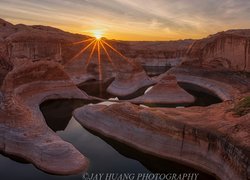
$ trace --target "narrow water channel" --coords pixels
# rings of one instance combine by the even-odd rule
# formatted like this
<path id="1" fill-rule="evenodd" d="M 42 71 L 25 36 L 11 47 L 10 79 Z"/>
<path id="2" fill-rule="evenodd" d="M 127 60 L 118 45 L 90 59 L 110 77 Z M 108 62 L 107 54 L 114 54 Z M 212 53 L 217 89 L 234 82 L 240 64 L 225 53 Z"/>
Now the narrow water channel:
<path id="1" fill-rule="evenodd" d="M 90 164 L 89 173 L 151 173 L 199 173 L 199 177 L 198 180 L 211 180 L 215 179 L 214 177 L 201 171 L 192 168 L 175 162 L 161 159 L 138 151 L 118 142 L 104 137 L 99 134 L 84 129 L 72 116 L 72 111 L 76 108 L 91 103 L 97 103 L 97 101 L 69 100 L 50 100 L 41 104 L 40 108 L 44 116 L 49 127 L 59 135 L 63 139 L 71 143 L 84 155 L 90 160 Z M 1 155 L 0 158 L 0 169 L 1 179 L 6 179 L 10 180 L 18 179 L 55 180 L 60 179 L 71 180 L 82 179 L 82 174 L 71 176 L 58 176 L 45 173 L 35 168 L 33 165 L 19 159 L 9 157 Z M 110 82 L 98 89 L 95 87 L 99 87 L 99 83 L 93 82 L 88 82 L 88 86 L 82 86 L 84 90 L 88 87 L 87 92 L 92 92 L 91 95 L 106 98 L 113 97 L 105 93 L 105 89 Z M 201 105 L 208 105 L 203 103 L 205 94 L 201 94 L 193 90 L 187 90 L 198 98 L 197 102 Z M 209 102 L 208 104 L 215 103 L 219 99 L 215 99 L 216 101 Z M 90 91 L 95 88 L 94 92 Z M 212 97 L 208 97 L 209 100 Z"/>
<path id="2" fill-rule="evenodd" d="M 179 104 L 170 105 L 168 104 L 145 104 L 146 106 L 153 107 L 175 107 L 184 106 L 188 107 L 193 106 L 208 106 L 214 104 L 216 104 L 222 102 L 220 98 L 204 89 L 201 88 L 194 85 L 189 84 L 185 83 L 178 83 L 178 85 L 190 94 L 194 96 L 195 98 L 195 102 L 191 104 L 185 104 L 187 105 Z M 115 96 L 108 93 L 106 90 L 113 80 L 113 79 L 110 80 L 104 83 L 102 83 L 99 81 L 89 81 L 84 83 L 80 86 L 78 87 L 81 89 L 89 95 L 99 97 L 104 99 L 115 98 Z M 152 85 L 148 86 L 146 86 L 139 89 L 135 92 L 129 95 L 121 97 L 117 97 L 121 100 L 129 100 L 135 98 L 139 96 L 142 96 L 149 87 L 152 87 Z"/>
<path id="3" fill-rule="evenodd" d="M 111 173 L 109 172 L 118 173 L 187 173 L 200 173 L 199 178 L 203 180 L 211 180 L 215 178 L 207 174 L 189 167 L 171 161 L 165 160 L 143 153 L 137 151 L 123 144 L 104 137 L 100 134 L 89 131 L 83 128 L 75 119 L 70 117 L 68 109 L 72 110 L 75 106 L 80 104 L 79 101 L 71 100 L 53 100 L 45 102 L 41 105 L 41 109 L 46 119 L 47 124 L 51 124 L 50 121 L 54 121 L 53 129 L 57 129 L 58 135 L 62 137 L 62 139 L 71 143 L 83 154 L 89 158 L 90 162 L 90 166 L 89 173 Z M 64 117 L 69 117 L 66 124 L 64 122 L 64 127 L 60 126 L 63 119 L 65 121 Z M 60 113 L 60 117 L 56 118 L 55 115 Z M 53 108 L 54 113 L 51 112 Z"/>
<path id="4" fill-rule="evenodd" d="M 149 172 L 158 173 L 199 173 L 199 179 L 204 180 L 213 180 L 214 178 L 207 174 L 189 167 L 171 161 L 163 160 L 159 158 L 151 156 L 147 154 L 139 152 L 127 146 L 112 140 L 90 132 L 82 127 L 71 115 L 74 108 L 81 106 L 90 102 L 78 100 L 51 100 L 43 103 L 40 107 L 45 117 L 48 126 L 53 130 L 63 139 L 71 143 L 83 154 L 90 160 L 90 164 L 89 173 L 151 173 Z M 58 176 L 45 173 L 37 169 L 31 164 L 18 160 L 20 159 L 11 158 L 1 155 L 0 158 L 0 170 L 1 178 L 10 180 L 18 179 L 55 180 L 59 179 L 72 180 L 78 180 L 82 178 L 82 174 L 71 176 Z"/>

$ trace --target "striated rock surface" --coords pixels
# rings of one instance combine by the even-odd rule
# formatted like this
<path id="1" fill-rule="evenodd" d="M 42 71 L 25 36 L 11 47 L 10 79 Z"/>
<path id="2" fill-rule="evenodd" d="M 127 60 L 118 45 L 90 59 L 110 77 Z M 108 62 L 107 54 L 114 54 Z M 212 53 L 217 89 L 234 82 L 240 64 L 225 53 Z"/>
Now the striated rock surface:
<path id="1" fill-rule="evenodd" d="M 101 134 L 105 136 L 126 144 L 138 150 L 164 158 L 178 161 L 198 168 L 209 172 L 224 180 L 240 180 L 250 178 L 249 169 L 250 163 L 250 148 L 249 144 L 250 134 L 250 114 L 240 117 L 234 117 L 229 110 L 233 105 L 229 103 L 225 103 L 206 107 L 196 107 L 180 109 L 170 108 L 159 109 L 155 108 L 144 108 L 128 103 L 122 103 L 108 106 L 103 105 L 85 106 L 74 111 L 74 117 L 85 127 Z"/>
<path id="2" fill-rule="evenodd" d="M 75 34 L 68 33 L 55 28 L 44 26 L 28 26 L 20 24 L 16 25 L 11 24 L 2 20 L 0 20 L 1 25 L 0 30 L 1 47 L 1 54 L 4 54 L 5 58 L 11 61 L 16 65 L 24 63 L 28 61 L 38 61 L 42 60 L 53 61 L 64 63 L 74 55 L 80 48 L 76 46 L 72 47 L 71 43 L 83 40 L 89 37 L 86 36 Z"/>
<path id="3" fill-rule="evenodd" d="M 248 29 L 246 30 L 231 30 L 215 34 L 203 39 L 197 41 L 193 43 L 193 44 L 188 51 L 187 56 L 183 63 L 192 65 L 208 67 L 219 68 L 224 68 L 229 69 L 235 71 L 243 71 L 250 72 L 250 30 Z"/>
<path id="4" fill-rule="evenodd" d="M 1 53 L 0 55 L 0 88 L 1 86 L 3 81 L 8 72 L 12 70 L 13 67 L 11 63 L 6 60 L 6 59 L 1 56 Z"/>
<path id="5" fill-rule="evenodd" d="M 127 57 L 132 59 L 137 63 L 142 65 L 143 66 L 172 66 L 180 62 L 180 61 L 186 54 L 186 52 L 191 44 L 195 41 L 193 40 L 178 40 L 176 41 L 123 41 L 109 41 L 109 42 Z"/>
<path id="6" fill-rule="evenodd" d="M 40 61 L 49 61 L 58 62 L 64 64 L 69 61 L 72 57 L 80 51 L 82 47 L 80 43 L 73 46 L 73 43 L 81 41 L 90 37 L 82 35 L 76 34 L 72 34 L 55 28 L 44 26 L 37 25 L 33 26 L 28 26 L 21 24 L 14 25 L 5 21 L 0 18 L 0 57 L 12 65 L 17 67 L 21 65 L 29 62 Z"/>
<path id="7" fill-rule="evenodd" d="M 143 95 L 133 99 L 129 102 L 140 104 L 170 104 L 168 105 L 175 104 L 183 105 L 186 104 L 190 104 L 194 102 L 195 98 L 191 95 L 188 93 L 178 85 L 175 77 L 173 76 L 165 75 L 165 76 L 161 78 L 159 82 L 155 85 L 154 84 L 153 88 Z"/>
<path id="8" fill-rule="evenodd" d="M 89 79 L 100 79 L 97 52 L 94 52 L 91 63 L 93 67 L 86 71 L 84 71 L 86 62 L 91 51 L 91 47 L 86 52 L 78 54 L 81 50 L 87 46 L 90 41 L 86 42 L 82 41 L 90 38 L 90 37 L 82 35 L 65 32 L 55 28 L 44 26 L 28 26 L 21 24 L 14 25 L 1 19 L 0 20 L 0 55 L 7 61 L 15 66 L 18 66 L 26 63 L 29 61 L 55 61 L 64 65 L 65 69 L 74 82 L 78 84 Z M 185 56 L 186 51 L 193 41 L 193 40 L 168 41 L 164 42 L 134 42 L 110 40 L 106 40 L 108 43 L 128 58 L 144 67 L 150 66 L 157 67 L 162 67 L 175 65 L 180 63 L 181 59 Z M 103 79 L 109 79 L 115 76 L 119 69 L 113 67 L 102 48 L 101 49 L 101 67 Z M 113 51 L 108 47 L 106 47 L 107 51 L 114 62 L 114 64 L 120 67 L 123 62 L 123 58 Z"/>
<path id="9" fill-rule="evenodd" d="M 37 62 L 35 63 L 29 63 L 21 67 L 15 69 L 8 73 L 5 79 L 2 87 L 0 113 L 0 150 L 4 153 L 12 155 L 26 159 L 40 169 L 49 173 L 65 175 L 78 173 L 86 170 L 88 166 L 88 160 L 70 144 L 64 141 L 47 126 L 43 116 L 39 108 L 39 104 L 49 99 L 70 98 L 88 99 L 87 95 L 81 91 L 73 84 L 68 76 L 57 63 L 47 62 Z"/>
<path id="10" fill-rule="evenodd" d="M 209 93 L 209 94 L 218 96 L 221 100 L 225 101 L 229 100 L 233 100 L 240 97 L 244 97 L 244 93 L 250 92 L 250 78 L 247 74 L 234 72 L 226 70 L 223 71 L 219 70 L 192 67 L 188 66 L 180 66 L 170 69 L 166 74 L 172 75 L 176 77 L 177 81 L 184 86 L 189 89 L 193 89 L 199 91 L 203 91 Z M 155 81 L 159 81 L 162 75 L 154 79 Z"/>
<path id="11" fill-rule="evenodd" d="M 147 86 L 154 84 L 154 83 L 147 75 L 143 69 L 138 66 L 134 66 L 133 65 L 132 70 L 123 70 L 119 71 L 115 79 L 110 85 L 107 89 L 107 92 L 116 96 L 118 96 L 122 97 L 123 96 L 127 96 L 135 92 L 141 88 Z"/>
<path id="12" fill-rule="evenodd" d="M 225 102 L 207 107 L 197 107 L 178 109 L 158 109 L 144 108 L 126 103 L 117 104 L 108 106 L 102 105 L 87 106 L 76 110 L 74 115 L 83 126 L 98 132 L 143 151 L 164 158 L 168 158 L 198 167 L 215 174 L 222 179 L 250 179 L 249 156 L 249 139 L 250 119 L 249 114 L 239 117 L 234 117 L 230 111 L 232 104 L 250 92 L 249 74 L 232 71 L 242 71 L 249 72 L 249 44 L 250 30 L 229 31 L 217 34 L 195 42 L 190 40 L 167 42 L 139 42 L 107 41 L 122 54 L 106 49 L 114 63 L 112 64 L 103 50 L 100 54 L 100 64 L 98 64 L 98 51 L 93 51 L 92 59 L 87 68 L 85 65 L 91 52 L 91 48 L 77 55 L 88 43 L 78 43 L 90 37 L 65 32 L 51 27 L 38 26 L 14 25 L 0 19 L 0 150 L 4 153 L 17 156 L 25 159 L 44 171 L 54 174 L 74 174 L 87 170 L 88 160 L 70 144 L 65 142 L 47 127 L 43 116 L 38 105 L 48 99 L 71 98 L 90 99 L 87 95 L 74 86 L 90 79 L 104 80 L 116 77 L 106 91 L 117 96 L 127 96 L 141 88 L 157 83 L 154 88 L 142 97 L 136 99 L 149 102 L 153 99 L 159 102 L 173 101 L 177 102 L 192 101 L 193 97 L 187 94 L 178 85 L 205 91 L 217 96 Z M 149 78 L 141 66 L 161 66 L 176 65 L 186 56 L 182 66 L 176 67 L 165 74 L 153 79 Z M 186 51 L 191 43 L 192 45 L 186 55 Z M 177 83 L 169 75 L 176 77 Z M 164 89 L 167 84 L 168 89 Z"/>

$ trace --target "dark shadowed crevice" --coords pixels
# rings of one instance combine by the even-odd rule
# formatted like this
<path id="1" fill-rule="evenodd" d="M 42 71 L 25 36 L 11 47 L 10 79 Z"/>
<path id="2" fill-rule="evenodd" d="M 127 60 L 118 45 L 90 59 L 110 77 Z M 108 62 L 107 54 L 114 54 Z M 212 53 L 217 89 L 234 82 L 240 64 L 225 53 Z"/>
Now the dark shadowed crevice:
<path id="1" fill-rule="evenodd" d="M 97 97 L 105 99 L 107 99 L 115 97 L 116 96 L 112 95 L 106 91 L 106 90 L 111 83 L 113 82 L 114 78 L 112 78 L 107 81 L 106 82 L 94 80 L 91 80 L 83 83 L 78 86 L 79 88 L 88 94 L 88 95 Z"/>
<path id="2" fill-rule="evenodd" d="M 188 106 L 208 106 L 214 104 L 221 103 L 222 101 L 219 97 L 210 91 L 197 85 L 188 83 L 180 83 L 179 81 L 178 85 L 192 95 L 196 98 L 195 102 Z"/>
<path id="3" fill-rule="evenodd" d="M 70 100 L 66 99 L 62 99 L 58 100 L 49 100 L 44 102 L 40 105 L 40 109 L 44 116 L 45 120 L 47 124 L 52 130 L 56 132 L 56 131 L 65 130 L 65 129 L 67 126 L 72 117 L 72 113 L 76 108 L 81 107 L 87 104 L 92 103 L 96 103 L 99 101 L 80 100 L 74 99 Z"/>
<path id="4" fill-rule="evenodd" d="M 87 152 L 86 149 L 91 149 L 91 147 L 87 147 L 92 145 L 90 144 L 82 146 L 81 141 L 77 138 L 71 138 L 75 137 L 74 132 L 78 135 L 86 131 L 83 129 L 76 129 L 73 131 L 67 132 L 66 128 L 70 122 L 75 124 L 76 123 L 74 119 L 71 119 L 72 110 L 77 107 L 87 103 L 80 100 L 50 100 L 42 103 L 40 107 L 42 111 L 47 123 L 49 127 L 55 131 L 60 132 L 59 135 L 63 134 L 63 138 L 67 140 L 71 143 L 76 147 L 80 147 L 79 151 L 97 155 L 98 154 L 100 155 L 104 152 L 108 151 L 112 152 L 115 150 L 121 155 L 117 156 L 120 158 L 119 163 L 128 163 L 127 159 L 140 162 L 140 166 L 143 165 L 146 171 L 154 173 L 178 173 L 176 174 L 185 173 L 199 173 L 199 179 L 207 180 L 211 180 L 215 179 L 213 176 L 193 168 L 186 165 L 164 159 L 141 152 L 137 150 L 119 142 L 106 137 L 98 133 L 88 130 L 89 134 L 84 136 L 89 136 L 93 142 L 95 138 L 96 139 L 102 138 L 102 143 L 106 143 L 108 146 L 104 149 L 92 149 L 91 152 Z M 127 165 L 119 167 L 115 167 L 116 165 L 114 163 L 114 173 L 118 172 L 122 172 L 131 171 L 131 169 L 126 169 Z M 94 164 L 103 164 L 102 159 L 94 158 L 93 157 L 89 160 Z M 95 172 L 95 167 L 91 167 L 91 171 Z M 133 167 L 136 168 L 140 169 L 138 166 Z M 65 135 L 63 132 L 65 129 Z M 72 120 L 75 122 L 71 122 Z M 112 167 L 112 163 L 110 166 Z M 105 169 L 105 167 L 102 168 Z"/>

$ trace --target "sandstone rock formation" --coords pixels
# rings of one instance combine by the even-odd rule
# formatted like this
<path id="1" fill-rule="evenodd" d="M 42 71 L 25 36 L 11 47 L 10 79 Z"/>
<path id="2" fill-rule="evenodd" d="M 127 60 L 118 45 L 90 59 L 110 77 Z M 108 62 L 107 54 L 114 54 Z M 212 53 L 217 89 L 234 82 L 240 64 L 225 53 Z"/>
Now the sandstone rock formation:
<path id="1" fill-rule="evenodd" d="M 250 93 L 250 81 L 249 74 L 232 71 L 250 71 L 249 54 L 249 46 L 250 30 L 231 31 L 223 32 L 195 42 L 190 40 L 167 42 L 139 42 L 107 41 L 122 54 L 120 54 L 109 49 L 107 51 L 116 66 L 112 66 L 103 50 L 100 55 L 101 63 L 99 67 L 97 51 L 94 51 L 93 58 L 87 68 L 86 63 L 92 48 L 75 57 L 87 44 L 79 41 L 88 39 L 88 36 L 68 33 L 51 27 L 39 26 L 14 25 L 0 19 L 0 150 L 4 153 L 24 158 L 46 172 L 63 175 L 78 173 L 87 169 L 88 160 L 70 144 L 58 137 L 46 124 L 38 105 L 48 99 L 71 98 L 90 99 L 87 95 L 74 86 L 90 79 L 99 80 L 104 80 L 116 77 L 106 91 L 117 96 L 127 96 L 141 88 L 158 83 L 154 88 L 143 96 L 132 100 L 138 103 L 176 103 L 191 102 L 195 100 L 177 85 L 185 86 L 210 93 L 217 96 L 225 102 L 207 107 L 195 107 L 178 109 L 172 108 L 145 108 L 127 103 L 119 103 L 110 106 L 100 105 L 87 106 L 77 109 L 74 113 L 75 117 L 83 126 L 129 145 L 139 150 L 164 158 L 168 158 L 196 166 L 215 174 L 222 179 L 245 179 L 250 178 L 249 158 L 250 136 L 250 118 L 249 113 L 241 117 L 235 117 L 230 111 L 234 103 Z M 182 65 L 174 68 L 159 77 L 149 78 L 141 66 L 163 66 L 177 64 L 185 55 L 186 57 Z M 193 44 L 188 51 L 186 56 L 186 51 L 191 43 Z M 178 83 L 173 79 L 169 76 L 175 76 Z"/>
<path id="2" fill-rule="evenodd" d="M 190 104 L 194 102 L 195 98 L 180 87 L 178 85 L 175 77 L 167 75 L 161 78 L 161 79 L 153 88 L 143 95 L 133 99 L 129 101 L 137 104 L 160 104 L 177 105 L 181 105 Z"/>
<path id="3" fill-rule="evenodd" d="M 245 76 L 245 75 L 226 70 L 227 71 L 219 71 L 217 70 L 200 68 L 183 66 L 178 66 L 180 67 L 173 68 L 166 73 L 167 74 L 175 76 L 178 82 L 185 84 L 188 88 L 193 89 L 199 91 L 203 91 L 209 94 L 218 96 L 222 101 L 233 100 L 244 96 L 244 94 L 250 91 L 250 78 Z M 160 77 L 153 79 L 158 82 L 162 75 Z"/>
<path id="4" fill-rule="evenodd" d="M 0 56 L 0 88 L 1 86 L 3 81 L 8 72 L 12 70 L 13 67 L 11 63 L 2 57 L 1 58 L 1 53 Z"/>
<path id="5" fill-rule="evenodd" d="M 240 117 L 235 117 L 228 111 L 233 104 L 226 103 L 205 107 L 197 107 L 177 109 L 173 108 L 145 108 L 127 103 L 123 103 L 107 106 L 103 105 L 85 106 L 74 111 L 74 117 L 85 127 L 113 139 L 126 144 L 138 150 L 164 158 L 174 160 L 197 167 L 204 170 L 217 175 L 221 180 L 238 180 L 250 178 L 249 168 L 250 154 L 249 138 L 250 140 L 250 114 Z"/>
<path id="6" fill-rule="evenodd" d="M 0 79 L 7 73 L 2 71 L 2 63 L 4 62 L 8 64 L 12 67 L 18 67 L 22 65 L 30 62 L 41 61 L 49 61 L 58 62 L 62 64 L 66 63 L 76 54 L 83 48 L 83 44 L 73 44 L 75 43 L 91 37 L 82 35 L 65 32 L 55 28 L 44 26 L 38 26 L 40 25 L 32 26 L 28 26 L 21 24 L 14 25 L 5 21 L 1 19 L 0 20 L 0 74 L 3 74 Z M 13 68 L 8 68 L 7 72 Z"/>
<path id="7" fill-rule="evenodd" d="M 53 61 L 64 63 L 74 55 L 81 48 L 78 46 L 72 46 L 72 43 L 88 38 L 87 36 L 80 35 L 68 33 L 55 28 L 43 26 L 28 26 L 20 24 L 16 25 L 13 25 L 3 20 L 0 20 L 0 53 L 7 59 L 13 62 L 13 64 L 19 66 L 17 65 L 25 63 L 28 61 L 38 61 L 42 60 Z"/>
<path id="8" fill-rule="evenodd" d="M 231 30 L 215 34 L 203 39 L 197 41 L 193 43 L 193 44 L 187 52 L 187 56 L 184 62 L 186 64 L 202 66 L 207 67 L 205 66 L 216 68 L 224 68 L 235 71 L 243 71 L 250 72 L 250 30 Z"/>
<path id="9" fill-rule="evenodd" d="M 4 153 L 23 158 L 34 164 L 35 166 L 44 171 L 54 174 L 62 174 L 60 175 L 74 174 L 85 171 L 88 165 L 88 160 L 70 144 L 64 141 L 59 137 L 47 126 L 43 116 L 39 108 L 40 103 L 48 99 L 71 98 L 88 99 L 87 95 L 76 87 L 58 64 L 50 62 L 38 62 L 34 63 L 30 62 L 9 72 L 5 79 L 2 87 L 0 113 L 0 150 Z"/>
<path id="10" fill-rule="evenodd" d="M 86 52 L 75 57 L 89 42 L 81 43 L 80 42 L 89 38 L 88 36 L 68 33 L 55 28 L 43 26 L 27 26 L 22 24 L 14 25 L 5 21 L 0 18 L 0 55 L 6 60 L 16 66 L 27 63 L 29 61 L 55 61 L 64 65 L 67 72 L 72 79 L 78 84 L 90 79 L 99 79 L 99 69 L 96 51 L 91 62 L 92 66 L 88 71 L 84 71 L 85 65 L 91 50 L 91 48 Z M 189 46 L 194 41 L 190 40 L 162 42 L 131 42 L 111 40 L 107 40 L 107 42 L 124 55 L 135 62 L 143 66 L 151 66 L 164 67 L 169 65 L 178 64 L 185 55 L 185 53 Z M 101 52 L 101 59 L 103 78 L 105 79 L 109 79 L 115 76 L 117 71 L 112 66 L 103 50 Z M 120 66 L 123 62 L 122 57 L 113 52 L 108 47 L 107 49 L 113 62 Z M 68 63 L 73 59 L 73 63 Z"/>
<path id="11" fill-rule="evenodd" d="M 179 40 L 177 41 L 151 41 L 153 42 L 147 41 L 133 41 L 129 42 L 123 41 L 110 41 L 111 44 L 115 47 L 127 57 L 132 59 L 137 63 L 141 64 L 143 66 L 170 66 L 174 65 L 180 61 L 186 54 L 186 52 L 191 44 L 195 41 L 193 40 Z"/>
<path id="12" fill-rule="evenodd" d="M 120 97 L 129 95 L 135 92 L 141 88 L 147 86 L 154 84 L 154 83 L 147 75 L 143 69 L 138 66 L 134 66 L 133 65 L 132 70 L 121 69 L 123 70 L 119 71 L 115 79 L 110 85 L 107 89 L 107 92 L 116 96 L 120 96 Z"/>

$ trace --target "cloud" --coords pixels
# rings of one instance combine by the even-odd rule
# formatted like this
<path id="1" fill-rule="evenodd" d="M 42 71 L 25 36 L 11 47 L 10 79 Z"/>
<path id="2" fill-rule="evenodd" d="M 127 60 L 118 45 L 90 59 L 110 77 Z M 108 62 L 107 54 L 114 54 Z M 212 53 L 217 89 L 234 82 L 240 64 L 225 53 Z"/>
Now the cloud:
<path id="1" fill-rule="evenodd" d="M 99 0 L 42 0 L 0 0 L 0 17 L 8 19 L 17 22 L 27 22 L 30 24 L 37 24 L 52 25 L 76 32 L 86 32 L 94 28 L 105 29 L 110 32 L 108 36 L 118 38 L 115 34 L 125 34 L 133 36 L 137 34 L 146 39 L 154 38 L 159 39 L 167 37 L 178 38 L 187 38 L 191 37 L 195 38 L 231 28 L 246 28 L 250 26 L 250 0 L 171 0 L 111 0 L 107 1 Z"/>

